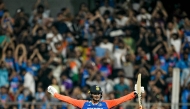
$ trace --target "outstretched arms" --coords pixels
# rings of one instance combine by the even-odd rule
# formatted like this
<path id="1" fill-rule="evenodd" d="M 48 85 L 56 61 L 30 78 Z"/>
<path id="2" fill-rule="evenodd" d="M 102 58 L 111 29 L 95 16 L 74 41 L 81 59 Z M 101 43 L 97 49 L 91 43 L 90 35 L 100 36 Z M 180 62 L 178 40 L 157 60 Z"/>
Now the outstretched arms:
<path id="1" fill-rule="evenodd" d="M 105 101 L 109 109 L 110 108 L 111 108 L 120 104 L 126 101 L 128 101 L 135 98 L 136 95 L 135 92 L 131 92 L 131 93 L 117 99 L 111 100 L 105 100 L 104 103 Z"/>
<path id="2" fill-rule="evenodd" d="M 137 96 L 137 87 L 139 86 L 135 85 L 134 89 L 135 91 L 128 94 L 124 96 L 117 99 L 109 100 L 104 100 L 104 103 L 105 101 L 108 107 L 108 109 L 109 109 L 122 103 L 133 99 Z M 140 92 L 143 93 L 144 93 L 144 87 L 140 87 Z M 142 109 L 142 105 L 141 107 L 138 108 Z"/>
<path id="3" fill-rule="evenodd" d="M 80 100 L 74 99 L 70 97 L 58 94 L 56 89 L 54 87 L 50 86 L 48 88 L 48 92 L 50 93 L 56 98 L 62 101 L 73 105 L 74 106 L 81 108 L 82 108 L 84 104 L 86 101 L 84 100 Z"/>
<path id="4" fill-rule="evenodd" d="M 73 105 L 74 106 L 81 108 L 82 108 L 85 102 L 85 100 L 80 100 L 74 99 L 70 97 L 58 94 L 59 93 L 55 93 L 54 96 L 56 98 L 64 102 L 66 102 Z"/>

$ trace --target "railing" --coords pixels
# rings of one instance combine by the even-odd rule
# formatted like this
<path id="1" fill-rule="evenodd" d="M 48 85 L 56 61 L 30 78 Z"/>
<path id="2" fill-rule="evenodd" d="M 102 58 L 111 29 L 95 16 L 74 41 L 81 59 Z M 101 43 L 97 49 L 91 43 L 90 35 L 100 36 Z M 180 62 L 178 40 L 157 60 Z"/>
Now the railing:
<path id="1" fill-rule="evenodd" d="M 75 109 L 72 106 L 67 104 L 68 103 L 60 102 L 9 102 L 5 103 L 0 103 L 0 109 L 6 109 L 7 106 L 7 109 L 65 109 L 62 107 L 67 107 L 67 109 Z M 172 106 L 175 109 L 181 109 L 182 106 L 190 106 L 190 103 L 178 103 L 174 104 L 173 102 L 173 104 L 169 103 L 143 103 L 143 107 L 145 107 L 142 109 L 171 109 Z M 126 109 L 138 109 L 138 103 L 127 102 L 122 104 L 124 108 L 124 109 L 128 108 Z M 152 108 L 150 107 L 154 107 L 153 106 L 157 108 Z M 1 108 L 4 107 L 6 108 Z"/>

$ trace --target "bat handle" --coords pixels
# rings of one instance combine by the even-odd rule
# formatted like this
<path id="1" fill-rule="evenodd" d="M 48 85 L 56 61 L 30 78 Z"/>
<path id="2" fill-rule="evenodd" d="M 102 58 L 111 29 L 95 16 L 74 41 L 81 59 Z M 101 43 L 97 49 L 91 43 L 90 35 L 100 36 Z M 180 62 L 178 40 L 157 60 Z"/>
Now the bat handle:
<path id="1" fill-rule="evenodd" d="M 138 100 L 139 98 L 139 109 L 142 109 L 142 100 L 141 102 L 142 99 L 140 94 Z"/>

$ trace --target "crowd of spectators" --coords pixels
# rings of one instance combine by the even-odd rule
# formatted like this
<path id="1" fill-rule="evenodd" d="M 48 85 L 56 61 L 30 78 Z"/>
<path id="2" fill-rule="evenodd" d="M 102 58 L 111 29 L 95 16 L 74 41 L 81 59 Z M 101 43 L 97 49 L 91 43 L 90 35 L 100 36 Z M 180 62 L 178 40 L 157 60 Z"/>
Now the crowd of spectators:
<path id="1" fill-rule="evenodd" d="M 103 99 L 113 99 L 118 98 L 127 94 L 134 90 L 134 86 L 138 73 L 142 73 L 142 84 L 145 88 L 146 92 L 142 98 L 143 103 L 171 103 L 172 82 L 173 68 L 177 67 L 180 68 L 180 102 L 185 103 L 190 102 L 190 72 L 189 68 L 190 62 L 190 20 L 186 12 L 179 7 L 175 8 L 172 13 L 168 13 L 161 1 L 157 0 L 95 0 L 96 9 L 89 10 L 88 4 L 82 3 L 76 15 L 72 14 L 69 8 L 65 7 L 60 7 L 60 12 L 52 12 L 57 14 L 56 18 L 51 16 L 51 5 L 48 4 L 48 0 L 37 0 L 32 8 L 32 13 L 26 13 L 23 8 L 17 8 L 15 15 L 11 16 L 4 2 L 0 0 L 0 46 L 1 50 L 0 63 L 0 99 L 1 107 L 15 109 L 19 108 L 21 105 L 9 105 L 6 103 L 17 102 L 41 102 L 45 103 L 38 106 L 29 104 L 22 105 L 23 109 L 44 109 L 51 107 L 54 109 L 73 109 L 74 107 L 65 103 L 60 106 L 53 105 L 49 106 L 47 102 L 60 102 L 47 93 L 47 88 L 50 84 L 57 89 L 59 93 L 78 99 L 89 99 L 88 92 L 90 86 L 95 85 L 99 85 L 103 90 Z M 115 108 L 134 109 L 129 104 L 132 102 L 137 102 L 136 99 Z M 146 105 L 145 108 L 150 109 L 157 109 L 157 105 Z M 161 105 L 161 109 L 169 109 L 170 107 Z M 182 106 L 183 109 L 187 109 L 187 106 Z"/>

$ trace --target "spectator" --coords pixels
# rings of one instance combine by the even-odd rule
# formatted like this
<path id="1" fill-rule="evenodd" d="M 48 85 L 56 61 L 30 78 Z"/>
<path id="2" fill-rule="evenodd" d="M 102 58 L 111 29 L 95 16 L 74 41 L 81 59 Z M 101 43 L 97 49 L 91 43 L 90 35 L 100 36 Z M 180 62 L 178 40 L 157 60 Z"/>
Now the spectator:
<path id="1" fill-rule="evenodd" d="M 53 26 L 52 25 L 51 30 L 53 30 L 46 35 L 46 39 L 50 42 L 50 46 L 54 53 L 58 53 L 57 52 L 55 45 L 57 43 L 61 42 L 63 39 L 61 35 L 62 34 L 59 34 L 55 26 Z"/>
<path id="2" fill-rule="evenodd" d="M 118 41 L 121 41 L 118 46 L 118 48 L 115 48 L 113 54 L 113 59 L 114 57 L 113 62 L 114 60 L 113 67 L 113 76 L 117 76 L 117 71 L 121 69 L 122 69 L 122 65 L 121 64 L 120 58 L 122 55 L 127 53 L 126 49 L 125 48 L 124 42 L 120 40 Z"/>
<path id="3" fill-rule="evenodd" d="M 100 86 L 101 88 L 102 86 L 102 90 L 105 91 L 105 87 L 104 87 L 106 83 L 107 82 L 103 79 L 106 79 L 101 75 L 103 74 L 99 73 L 93 76 L 90 76 L 86 82 L 88 86 L 89 84 L 90 87 L 96 84 Z"/>
<path id="4" fill-rule="evenodd" d="M 4 105 L 9 101 L 8 90 L 5 86 L 2 86 L 1 89 L 1 103 L 5 104 Z"/>
<path id="5" fill-rule="evenodd" d="M 73 89 L 72 96 L 73 98 L 80 99 L 86 99 L 87 97 L 82 91 L 80 87 L 76 87 Z"/>
<path id="6" fill-rule="evenodd" d="M 122 69 L 124 70 L 125 74 L 126 77 L 130 78 L 134 78 L 134 73 L 133 75 L 134 71 L 133 64 L 134 60 L 134 56 L 133 58 L 132 53 L 131 54 L 129 53 L 125 55 L 122 55 L 121 57 Z"/>
<path id="7" fill-rule="evenodd" d="M 121 11 L 120 9 L 120 11 L 116 13 L 117 17 L 116 19 L 117 27 L 121 28 L 124 27 L 127 23 L 129 19 L 130 18 L 126 17 L 124 11 Z"/>
<path id="8" fill-rule="evenodd" d="M 24 77 L 24 84 L 23 85 L 26 89 L 27 87 L 32 94 L 33 97 L 35 94 L 35 82 L 33 76 L 28 72 L 24 69 L 22 69 L 21 72 Z"/>
<path id="9" fill-rule="evenodd" d="M 173 37 L 175 38 L 171 37 L 175 35 L 176 36 L 178 36 L 178 29 L 175 28 L 172 22 L 169 22 L 167 26 L 166 33 L 167 38 L 168 42 L 169 45 L 174 44 L 172 42 L 173 40 L 171 39 L 178 39 L 178 37 Z M 180 45 L 182 44 L 178 44 L 178 46 Z M 178 48 L 177 50 L 179 51 Z"/>
<path id="10" fill-rule="evenodd" d="M 182 96 L 181 100 L 182 98 L 182 103 L 187 103 L 189 99 L 190 93 L 190 83 L 188 83 L 187 88 L 186 86 L 185 90 L 182 91 L 182 95 L 181 98 Z M 182 108 L 183 109 L 187 109 L 187 106 L 183 105 Z"/>
<path id="11" fill-rule="evenodd" d="M 68 32 L 69 30 L 68 26 L 66 25 L 64 21 L 65 21 L 65 19 L 69 20 L 69 18 L 65 18 L 64 14 L 60 13 L 58 13 L 57 16 L 57 18 L 53 25 L 54 25 L 60 34 L 62 34 Z"/>
<path id="12" fill-rule="evenodd" d="M 182 70 L 181 79 L 181 87 L 183 88 L 187 87 L 187 86 L 190 81 L 190 73 L 189 68 L 186 68 Z"/>
<path id="13" fill-rule="evenodd" d="M 101 63 L 98 67 L 99 70 L 102 75 L 107 78 L 107 77 L 111 76 L 112 72 L 112 70 L 111 65 L 112 65 L 110 61 L 112 61 L 110 59 L 105 57 L 106 58 L 102 58 Z"/>
<path id="14" fill-rule="evenodd" d="M 40 86 L 38 86 L 37 89 L 35 96 L 35 100 L 38 102 L 42 102 L 45 101 L 45 93 L 42 87 Z"/>
<path id="15" fill-rule="evenodd" d="M 8 70 L 6 66 L 6 63 L 4 61 L 0 61 L 0 73 L 1 71 L 0 75 L 0 79 L 1 83 L 0 81 L 0 87 L 4 86 L 8 86 L 9 84 L 8 77 L 9 79 L 8 74 Z"/>
<path id="16" fill-rule="evenodd" d="M 47 90 L 46 89 L 47 86 L 52 84 L 53 75 L 52 72 L 53 74 L 52 69 L 48 68 L 48 70 L 47 71 L 44 69 L 46 72 L 42 72 L 45 74 L 42 74 L 41 78 L 39 79 L 39 83 L 42 83 L 43 90 Z"/>
<path id="17" fill-rule="evenodd" d="M 129 87 L 126 83 L 125 85 L 124 79 L 124 75 L 120 75 L 119 78 L 119 83 L 114 86 L 114 89 L 116 93 L 116 98 L 118 98 L 122 96 L 123 96 L 125 91 L 129 91 Z"/>
<path id="18" fill-rule="evenodd" d="M 49 5 L 47 1 L 47 0 L 44 1 L 44 4 L 41 4 L 41 0 L 36 0 L 36 4 L 35 2 L 33 9 L 33 12 L 30 18 L 30 23 L 33 27 L 37 22 L 39 25 L 44 25 L 46 22 L 50 20 L 51 21 L 53 20 L 51 19 L 50 18 L 50 14 Z"/>
<path id="19" fill-rule="evenodd" d="M 151 77 L 152 81 L 150 81 L 150 85 L 153 86 L 155 86 L 161 89 L 161 87 L 164 91 L 165 89 L 166 84 L 164 80 L 165 79 L 163 79 L 166 74 L 163 70 L 159 69 L 156 70 L 151 73 L 152 76 Z"/>
<path id="20" fill-rule="evenodd" d="M 187 53 L 183 53 L 182 55 L 183 57 L 176 63 L 176 67 L 181 68 L 179 69 L 184 69 L 189 67 L 189 65 L 188 54 Z"/>
<path id="21" fill-rule="evenodd" d="M 22 31 L 31 29 L 30 28 L 29 22 L 28 21 L 28 17 L 27 17 L 25 12 L 23 8 L 20 8 L 16 10 L 16 13 L 14 19 L 15 21 L 13 31 L 14 29 L 14 33 L 17 37 L 21 34 L 19 33 L 22 33 Z"/>
<path id="22" fill-rule="evenodd" d="M 1 19 L 1 27 L 8 33 L 12 34 L 13 32 L 13 27 L 12 27 L 14 23 L 13 20 L 8 11 L 4 11 L 4 13 Z"/>
<path id="23" fill-rule="evenodd" d="M 114 85 L 119 84 L 121 79 L 123 82 L 124 80 L 124 84 L 122 81 L 123 84 L 127 85 L 129 90 L 132 90 L 130 88 L 132 85 L 132 81 L 128 78 L 126 78 L 123 71 L 121 70 L 119 70 L 118 75 L 118 76 L 114 78 L 113 83 L 114 81 Z M 121 77 L 123 78 L 120 78 Z"/>
<path id="24" fill-rule="evenodd" d="M 70 92 L 73 87 L 73 85 L 72 80 L 67 77 L 68 76 L 64 74 L 62 75 L 61 76 L 61 82 L 62 80 L 61 85 L 63 89 L 62 90 L 69 92 Z"/>
<path id="25" fill-rule="evenodd" d="M 6 43 L 6 44 L 3 49 L 2 60 L 5 61 L 6 64 L 8 68 L 12 68 L 15 69 L 15 65 L 14 54 L 13 55 L 14 51 L 14 45 L 12 44 Z"/>
<path id="26" fill-rule="evenodd" d="M 140 12 L 138 16 L 137 14 L 137 19 L 140 23 L 142 26 L 150 26 L 150 22 L 151 18 L 152 17 L 150 13 L 148 13 L 146 9 L 142 7 L 140 10 Z"/>
<path id="27" fill-rule="evenodd" d="M 168 15 L 165 9 L 164 8 L 164 7 L 161 1 L 158 0 L 156 3 L 156 5 L 152 13 L 152 19 L 153 19 L 155 24 L 154 25 L 155 27 L 160 26 L 165 23 L 168 17 Z"/>
<path id="28" fill-rule="evenodd" d="M 39 40 L 41 42 L 45 42 L 46 38 L 46 34 L 43 28 L 41 27 L 37 24 L 36 24 L 33 29 L 32 32 L 34 33 L 32 33 L 34 37 L 33 40 L 34 38 L 34 43 L 39 43 Z"/>
<path id="29" fill-rule="evenodd" d="M 19 72 L 20 72 L 20 69 L 25 67 L 26 65 L 27 57 L 27 53 L 26 48 L 24 44 L 20 44 L 16 47 L 15 51 L 14 56 L 16 67 L 16 71 Z"/>
<path id="30" fill-rule="evenodd" d="M 10 86 L 10 90 L 13 94 L 17 94 L 16 93 L 18 90 L 20 83 L 22 80 L 21 76 L 15 71 L 13 69 L 9 77 Z"/>
<path id="31" fill-rule="evenodd" d="M 137 49 L 135 49 L 136 47 L 135 46 L 135 42 L 131 35 L 131 31 L 128 29 L 126 29 L 125 32 L 126 33 L 124 38 L 123 38 L 125 45 L 130 47 L 133 53 L 135 53 L 133 52 Z"/>
<path id="32" fill-rule="evenodd" d="M 113 7 L 109 6 L 109 4 L 108 0 L 105 0 L 104 5 L 99 8 L 101 14 L 103 15 L 103 12 L 104 14 L 106 10 L 110 11 L 111 15 L 112 14 L 114 10 Z"/>
<path id="33" fill-rule="evenodd" d="M 59 88 L 58 83 L 56 79 L 57 78 L 53 78 L 52 81 L 52 85 L 59 93 L 60 91 L 60 86 Z"/>
<path id="34" fill-rule="evenodd" d="M 107 37 L 103 37 L 103 41 L 100 43 L 100 47 L 105 49 L 109 51 L 109 53 L 112 53 L 113 51 L 113 44 L 109 42 Z"/>

